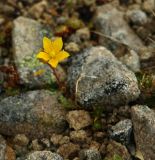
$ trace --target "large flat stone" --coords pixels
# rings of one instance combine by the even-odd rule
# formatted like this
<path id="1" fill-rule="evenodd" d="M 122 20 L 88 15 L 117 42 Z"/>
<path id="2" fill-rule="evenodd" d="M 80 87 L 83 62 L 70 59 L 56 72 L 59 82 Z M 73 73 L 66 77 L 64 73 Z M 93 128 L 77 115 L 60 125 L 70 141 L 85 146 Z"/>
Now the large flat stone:
<path id="1" fill-rule="evenodd" d="M 12 136 L 18 134 L 24 134 L 31 138 L 32 137 L 43 137 L 48 136 L 52 133 L 57 133 L 61 132 L 65 129 L 66 125 L 65 116 L 65 111 L 62 106 L 57 100 L 58 96 L 57 94 L 46 90 L 39 90 L 35 91 L 31 91 L 19 95 L 13 96 L 8 97 L 0 101 L 0 133 L 5 135 L 9 135 Z"/>

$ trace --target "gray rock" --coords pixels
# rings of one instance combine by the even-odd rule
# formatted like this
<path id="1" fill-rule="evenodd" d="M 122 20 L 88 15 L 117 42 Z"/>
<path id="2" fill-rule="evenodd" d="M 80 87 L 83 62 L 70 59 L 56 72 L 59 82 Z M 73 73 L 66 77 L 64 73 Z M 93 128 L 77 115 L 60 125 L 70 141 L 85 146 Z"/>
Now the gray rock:
<path id="1" fill-rule="evenodd" d="M 146 13 L 141 10 L 136 9 L 138 10 L 136 10 L 135 9 L 127 11 L 126 15 L 129 21 L 130 22 L 131 22 L 136 25 L 142 25 L 146 24 L 148 20 L 147 17 Z"/>
<path id="2" fill-rule="evenodd" d="M 124 55 L 119 58 L 119 60 L 123 63 L 130 69 L 134 72 L 136 72 L 140 71 L 140 59 L 137 53 L 133 50 L 129 50 L 129 52 L 128 52 Z"/>
<path id="3" fill-rule="evenodd" d="M 50 32 L 49 33 L 48 29 L 43 26 L 38 22 L 28 18 L 20 17 L 16 19 L 15 19 L 13 23 L 14 24 L 13 29 L 12 35 L 13 39 L 13 43 L 14 57 L 18 72 L 19 72 L 20 83 L 24 85 L 29 88 L 43 87 L 43 86 L 51 84 L 52 76 L 51 69 L 47 66 L 46 66 L 36 58 L 36 54 L 40 51 L 41 51 L 42 45 L 42 39 L 44 36 L 48 36 Z"/>
<path id="4" fill-rule="evenodd" d="M 44 159 L 49 160 L 63 160 L 63 158 L 59 155 L 55 153 L 53 153 L 50 151 L 36 151 L 32 153 L 31 153 L 27 156 L 26 160 L 46 160 Z"/>
<path id="5" fill-rule="evenodd" d="M 155 158 L 155 122 L 155 114 L 154 110 L 153 110 L 148 107 L 144 105 L 136 105 L 131 108 L 131 113 L 133 125 L 134 131 L 134 135 L 136 143 L 137 149 L 138 150 L 141 152 L 144 157 L 144 159 L 154 160 Z"/>
<path id="6" fill-rule="evenodd" d="M 29 137 L 44 137 L 52 133 L 53 132 L 60 132 L 64 130 L 66 126 L 65 115 L 65 111 L 62 106 L 63 105 L 59 103 L 57 99 L 59 95 L 46 90 L 39 90 L 35 91 L 31 91 L 19 95 L 13 96 L 8 97 L 0 101 L 0 133 L 2 133 L 6 135 L 10 135 L 12 136 L 18 134 L 24 134 Z"/>
<path id="7" fill-rule="evenodd" d="M 91 149 L 84 149 L 86 150 L 81 150 L 79 154 L 79 156 L 80 160 L 101 160 L 102 159 L 100 154 L 99 151 Z"/>
<path id="8" fill-rule="evenodd" d="M 69 111 L 67 115 L 66 114 L 66 118 L 69 124 L 70 128 L 75 128 L 73 129 L 78 130 L 88 126 L 92 124 L 92 120 L 90 116 L 89 112 L 82 110 L 76 110 L 72 111 Z"/>
<path id="9" fill-rule="evenodd" d="M 0 160 L 5 160 L 6 150 L 7 147 L 6 142 L 2 136 L 0 134 Z"/>
<path id="10" fill-rule="evenodd" d="M 129 144 L 131 139 L 132 127 L 132 123 L 130 119 L 126 119 L 124 120 L 123 120 L 119 122 L 114 126 L 111 127 L 110 132 L 110 137 L 116 141 L 120 142 L 125 145 Z"/>
<path id="11" fill-rule="evenodd" d="M 124 19 L 124 13 L 116 9 L 113 5 L 109 4 L 104 5 L 97 8 L 97 12 L 95 17 L 94 19 L 94 23 L 98 31 L 105 35 L 109 36 L 121 41 L 122 42 L 129 45 L 131 47 L 136 48 L 136 49 L 141 47 L 142 46 L 143 46 L 142 42 L 131 29 L 128 25 L 126 21 Z M 105 45 L 105 42 L 103 41 L 103 37 L 101 34 L 100 39 L 101 44 Z"/>
<path id="12" fill-rule="evenodd" d="M 113 106 L 124 105 L 131 101 L 135 100 L 139 95 L 140 92 L 138 88 L 137 80 L 133 72 L 129 71 L 125 66 L 114 57 L 112 53 L 105 48 L 99 46 L 97 47 L 93 47 L 84 51 L 82 54 L 78 54 L 77 57 L 73 57 L 73 62 L 71 66 L 68 71 L 68 86 L 72 95 L 75 95 L 75 100 L 81 105 L 85 107 L 113 105 Z"/>

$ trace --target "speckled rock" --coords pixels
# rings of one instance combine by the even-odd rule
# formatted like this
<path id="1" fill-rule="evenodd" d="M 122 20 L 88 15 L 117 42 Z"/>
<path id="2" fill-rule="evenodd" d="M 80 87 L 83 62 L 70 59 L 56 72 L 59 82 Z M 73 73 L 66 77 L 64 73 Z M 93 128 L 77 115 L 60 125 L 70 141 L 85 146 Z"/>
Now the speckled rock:
<path id="1" fill-rule="evenodd" d="M 77 57 L 73 57 L 72 65 L 70 67 L 68 71 L 68 85 L 71 95 L 75 95 L 75 99 L 80 105 L 84 107 L 101 106 L 114 105 L 112 106 L 124 105 L 138 98 L 140 92 L 138 87 L 137 80 L 133 72 L 127 69 L 122 63 L 118 61 L 110 51 L 103 47 L 97 46 L 99 47 L 93 47 L 86 50 L 80 54 L 77 55 Z"/>
<path id="2" fill-rule="evenodd" d="M 127 119 L 120 121 L 115 125 L 111 127 L 110 132 L 110 137 L 116 141 L 120 142 L 125 145 L 129 144 L 131 139 L 132 125 L 132 123 L 130 119 Z"/>
<path id="3" fill-rule="evenodd" d="M 101 6 L 97 8 L 97 10 L 96 15 L 94 19 L 94 23 L 98 31 L 105 35 L 109 36 L 121 41 L 122 42 L 129 45 L 130 46 L 134 48 L 138 48 L 142 46 L 143 46 L 142 42 L 131 29 L 128 25 L 126 21 L 124 19 L 124 12 L 122 12 L 116 9 L 113 5 L 109 4 L 108 4 Z M 104 46 L 103 36 L 100 36 L 100 41 Z"/>
<path id="4" fill-rule="evenodd" d="M 154 160 L 155 158 L 155 137 L 155 114 L 154 110 L 153 110 L 148 107 L 144 105 L 136 105 L 131 108 L 132 123 L 133 123 L 135 142 L 136 141 L 137 150 L 141 151 L 142 155 L 143 155 L 144 159 Z"/>
<path id="5" fill-rule="evenodd" d="M 107 149 L 105 160 L 119 159 L 126 160 L 131 160 L 130 154 L 129 153 L 126 147 L 122 145 L 121 144 L 114 141 L 110 141 L 107 146 L 107 147 L 106 151 Z"/>
<path id="6" fill-rule="evenodd" d="M 53 153 L 50 151 L 36 151 L 32 153 L 31 153 L 27 156 L 26 160 L 46 160 L 44 159 L 49 160 L 63 160 L 63 158 L 59 155 L 55 153 Z"/>
<path id="7" fill-rule="evenodd" d="M 34 20 L 27 18 L 23 17 L 19 17 L 13 21 L 13 30 L 12 32 L 14 57 L 18 72 L 19 72 L 20 83 L 28 88 L 33 88 L 46 86 L 50 84 L 51 84 L 52 76 L 51 69 L 47 66 L 46 66 L 36 58 L 36 54 L 41 50 L 42 46 L 42 39 L 44 36 L 48 36 L 50 32 L 49 33 L 48 29 L 43 26 L 38 22 Z"/>
<path id="8" fill-rule="evenodd" d="M 70 128 L 75 128 L 73 129 L 78 130 L 88 126 L 92 124 L 92 120 L 90 116 L 89 112 L 82 110 L 76 110 L 72 111 L 69 111 L 67 115 L 66 116 L 67 120 L 69 124 Z"/>
<path id="9" fill-rule="evenodd" d="M 59 95 L 46 90 L 37 90 L 35 91 L 30 91 L 19 95 L 13 96 L 8 97 L 0 101 L 0 133 L 7 135 L 11 135 L 12 136 L 18 134 L 24 134 L 29 137 L 44 137 L 52 133 L 53 132 L 60 132 L 64 130 L 66 126 L 65 115 L 65 111 L 62 106 L 63 105 L 59 103 L 57 99 Z"/>
<path id="10" fill-rule="evenodd" d="M 89 149 L 84 149 L 86 150 L 81 150 L 79 154 L 80 160 L 101 160 L 102 159 L 100 154 L 97 150 Z"/>
<path id="11" fill-rule="evenodd" d="M 57 151 L 57 153 L 61 155 L 64 159 L 72 159 L 77 156 L 80 149 L 79 145 L 71 143 L 67 143 L 69 144 L 64 144 L 59 147 Z"/>
<path id="12" fill-rule="evenodd" d="M 136 25 L 142 25 L 146 24 L 148 20 L 147 17 L 146 13 L 141 10 L 136 9 L 138 10 L 135 9 L 127 11 L 126 15 L 128 20 L 130 20 L 128 21 Z"/>

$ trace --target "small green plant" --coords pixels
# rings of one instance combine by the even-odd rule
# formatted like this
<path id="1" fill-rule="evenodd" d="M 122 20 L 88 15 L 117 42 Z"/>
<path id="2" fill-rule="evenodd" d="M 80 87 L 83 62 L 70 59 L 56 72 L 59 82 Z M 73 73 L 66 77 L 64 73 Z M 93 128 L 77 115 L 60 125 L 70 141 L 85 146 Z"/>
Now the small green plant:
<path id="1" fill-rule="evenodd" d="M 113 160 L 123 160 L 122 157 L 118 156 L 120 155 L 115 154 L 113 157 Z"/>
<path id="2" fill-rule="evenodd" d="M 5 43 L 5 34 L 4 33 L 0 33 L 0 45 L 4 43 Z"/>
<path id="3" fill-rule="evenodd" d="M 152 106 L 154 106 L 155 104 L 155 100 L 154 102 L 155 96 L 155 82 L 153 80 L 152 74 L 140 72 L 136 74 L 136 75 L 138 82 L 139 87 L 141 92 L 141 97 L 142 103 L 146 104 L 151 107 Z"/>
<path id="4" fill-rule="evenodd" d="M 123 158 L 117 154 L 114 154 L 113 157 L 107 158 L 109 157 L 104 158 L 104 160 L 123 160 Z"/>
<path id="5" fill-rule="evenodd" d="M 98 130 L 102 129 L 102 125 L 101 120 L 104 109 L 103 107 L 99 106 L 98 107 L 94 107 L 93 109 L 92 116 L 94 118 L 93 125 L 93 129 Z"/>
<path id="6" fill-rule="evenodd" d="M 139 72 L 137 74 L 136 72 L 137 81 L 138 79 L 139 88 L 142 89 L 147 89 L 152 87 L 152 83 L 153 79 L 151 74 Z"/>
<path id="7" fill-rule="evenodd" d="M 62 104 L 64 108 L 69 110 L 72 109 L 73 109 L 73 102 L 62 95 L 61 94 L 58 98 L 58 101 Z"/>

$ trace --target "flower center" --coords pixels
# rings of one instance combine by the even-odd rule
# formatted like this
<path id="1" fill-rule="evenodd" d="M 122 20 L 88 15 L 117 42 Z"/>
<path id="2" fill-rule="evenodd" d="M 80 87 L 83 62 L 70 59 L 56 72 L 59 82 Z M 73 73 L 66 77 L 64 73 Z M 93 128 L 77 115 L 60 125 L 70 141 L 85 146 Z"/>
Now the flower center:
<path id="1" fill-rule="evenodd" d="M 55 52 L 53 51 L 52 51 L 48 54 L 53 58 L 55 56 Z"/>

